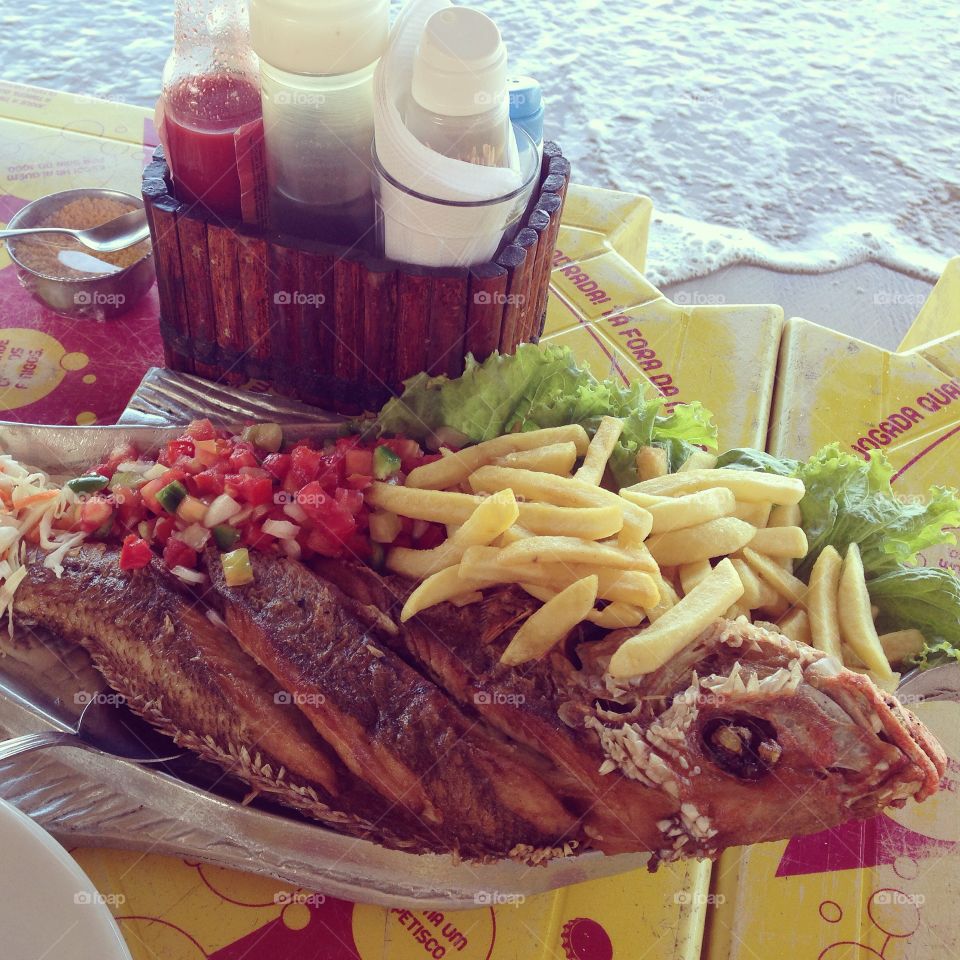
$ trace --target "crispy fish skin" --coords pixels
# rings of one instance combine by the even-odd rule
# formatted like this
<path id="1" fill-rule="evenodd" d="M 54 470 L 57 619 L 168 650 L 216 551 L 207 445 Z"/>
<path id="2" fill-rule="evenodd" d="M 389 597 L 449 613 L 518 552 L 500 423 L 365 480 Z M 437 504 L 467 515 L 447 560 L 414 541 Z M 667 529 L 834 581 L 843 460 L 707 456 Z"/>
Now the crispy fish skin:
<path id="1" fill-rule="evenodd" d="M 577 839 L 576 820 L 537 775 L 518 761 L 502 740 L 458 709 L 445 693 L 386 646 L 389 633 L 356 611 L 356 604 L 335 587 L 293 560 L 253 554 L 254 583 L 240 588 L 226 587 L 218 557 L 209 553 L 207 566 L 214 586 L 222 601 L 222 615 L 244 649 L 279 681 L 350 770 L 399 807 L 415 817 L 434 834 L 436 849 L 457 849 L 468 855 L 505 854 L 518 843 L 540 844 Z"/>
<path id="2" fill-rule="evenodd" d="M 719 621 L 661 670 L 624 685 L 606 676 L 606 665 L 623 636 L 614 633 L 576 648 L 583 667 L 576 670 L 564 650 L 512 670 L 499 666 L 499 658 L 520 622 L 535 607 L 514 588 L 487 593 L 483 603 L 460 608 L 443 603 L 412 618 L 394 639 L 460 702 L 473 704 L 487 722 L 555 763 L 551 785 L 576 806 L 594 846 L 611 853 L 649 849 L 662 859 L 713 854 L 725 847 L 818 831 L 856 817 L 871 817 L 887 806 L 902 806 L 910 796 L 920 801 L 935 791 L 947 763 L 942 748 L 915 716 L 864 676 L 846 669 L 823 653 L 745 621 Z M 370 571 L 340 569 L 338 581 L 360 598 L 395 612 L 411 584 L 395 577 L 384 581 Z"/>
<path id="3" fill-rule="evenodd" d="M 232 637 L 168 586 L 159 560 L 139 571 L 120 572 L 117 553 L 91 544 L 65 557 L 61 578 L 43 566 L 44 553 L 34 552 L 27 560 L 28 574 L 14 595 L 14 612 L 83 645 L 110 683 L 135 710 L 188 746 L 211 740 L 231 772 L 248 779 L 251 772 L 243 753 L 270 776 L 284 771 L 332 797 L 341 789 L 335 760 L 273 680 L 239 649 Z M 236 758 L 231 770 L 228 758 Z"/>

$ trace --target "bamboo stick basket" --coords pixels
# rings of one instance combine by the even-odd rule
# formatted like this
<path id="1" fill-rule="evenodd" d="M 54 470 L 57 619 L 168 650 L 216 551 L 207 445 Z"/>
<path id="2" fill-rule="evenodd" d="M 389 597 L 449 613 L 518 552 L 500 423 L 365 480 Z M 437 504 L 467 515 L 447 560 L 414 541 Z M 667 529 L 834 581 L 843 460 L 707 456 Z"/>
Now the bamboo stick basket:
<path id="1" fill-rule="evenodd" d="M 403 380 L 419 372 L 460 375 L 467 352 L 482 360 L 495 350 L 511 353 L 519 343 L 538 339 L 543 329 L 552 261 L 570 175 L 570 165 L 555 142 L 545 143 L 541 174 L 517 233 L 492 261 L 469 268 L 427 268 L 377 258 L 365 253 L 275 233 L 252 226 L 218 222 L 176 199 L 161 146 L 143 171 L 142 192 L 154 250 L 160 306 L 160 323 L 167 367 L 233 385 L 260 380 L 284 395 L 346 414 L 376 409 L 401 388 Z"/>

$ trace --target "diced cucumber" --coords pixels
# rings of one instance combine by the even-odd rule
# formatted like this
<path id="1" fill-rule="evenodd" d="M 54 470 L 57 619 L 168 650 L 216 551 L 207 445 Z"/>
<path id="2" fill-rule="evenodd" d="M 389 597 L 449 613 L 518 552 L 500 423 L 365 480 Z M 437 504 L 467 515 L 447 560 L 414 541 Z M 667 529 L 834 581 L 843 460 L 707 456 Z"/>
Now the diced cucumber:
<path id="1" fill-rule="evenodd" d="M 179 480 L 175 480 L 170 483 L 159 490 L 156 495 L 156 499 L 164 509 L 166 511 L 171 514 L 175 513 L 182 500 L 187 496 L 187 491 L 184 485 Z"/>
<path id="2" fill-rule="evenodd" d="M 283 435 L 281 426 L 276 423 L 265 423 L 248 426 L 243 432 L 242 438 L 263 450 L 273 453 L 279 452 L 283 442 Z"/>
<path id="3" fill-rule="evenodd" d="M 397 473 L 401 467 L 401 459 L 393 450 L 388 447 L 380 445 L 376 448 L 373 455 L 373 459 L 374 475 L 377 480 L 383 481 Z"/>
<path id="4" fill-rule="evenodd" d="M 188 494 L 181 499 L 176 511 L 178 517 L 186 523 L 191 524 L 199 524 L 205 517 L 207 510 L 207 505 L 199 499 Z"/>
<path id="5" fill-rule="evenodd" d="M 222 524 L 213 528 L 213 533 L 214 539 L 218 547 L 222 551 L 230 551 L 235 546 L 241 535 L 239 530 L 227 524 Z"/>
<path id="6" fill-rule="evenodd" d="M 240 548 L 224 554 L 221 559 L 226 585 L 232 587 L 245 585 L 254 581 L 254 575 L 247 548 Z"/>
<path id="7" fill-rule="evenodd" d="M 142 473 L 121 471 L 114 474 L 113 478 L 109 484 L 109 489 L 113 491 L 121 489 L 135 489 L 142 485 L 145 481 Z"/>
<path id="8" fill-rule="evenodd" d="M 91 474 L 75 478 L 68 481 L 66 486 L 75 493 L 80 494 L 85 494 L 94 493 L 103 489 L 110 483 L 109 479 L 98 474 Z"/>

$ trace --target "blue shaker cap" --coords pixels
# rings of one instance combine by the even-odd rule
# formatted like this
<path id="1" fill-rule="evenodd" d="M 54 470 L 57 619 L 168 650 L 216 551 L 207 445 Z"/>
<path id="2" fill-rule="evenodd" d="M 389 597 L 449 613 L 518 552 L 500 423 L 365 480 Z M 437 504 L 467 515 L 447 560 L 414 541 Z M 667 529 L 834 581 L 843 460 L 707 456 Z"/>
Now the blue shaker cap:
<path id="1" fill-rule="evenodd" d="M 520 119 L 533 116 L 542 109 L 542 90 L 538 81 L 528 76 L 523 76 L 508 79 L 507 86 L 510 102 L 510 119 Z"/>

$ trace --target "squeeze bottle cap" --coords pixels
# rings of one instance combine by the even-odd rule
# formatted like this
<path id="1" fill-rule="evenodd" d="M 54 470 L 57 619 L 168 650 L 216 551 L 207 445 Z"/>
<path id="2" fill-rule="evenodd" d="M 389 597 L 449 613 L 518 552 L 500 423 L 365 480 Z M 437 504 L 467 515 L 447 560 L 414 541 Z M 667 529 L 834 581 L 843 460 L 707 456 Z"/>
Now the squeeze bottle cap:
<path id="1" fill-rule="evenodd" d="M 295 74 L 318 76 L 334 76 L 352 73 L 370 66 L 380 58 L 386 47 L 389 33 L 389 0 L 251 0 L 250 9 L 251 44 L 259 57 L 275 69 Z"/>
<path id="2" fill-rule="evenodd" d="M 482 12 L 466 7 L 454 6 L 435 13 L 428 19 L 413 61 L 411 92 L 414 100 L 425 109 L 444 116 L 469 116 L 485 113 L 506 100 L 507 52 L 496 23 Z"/>

